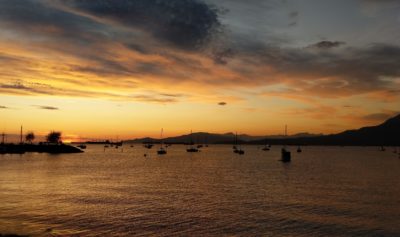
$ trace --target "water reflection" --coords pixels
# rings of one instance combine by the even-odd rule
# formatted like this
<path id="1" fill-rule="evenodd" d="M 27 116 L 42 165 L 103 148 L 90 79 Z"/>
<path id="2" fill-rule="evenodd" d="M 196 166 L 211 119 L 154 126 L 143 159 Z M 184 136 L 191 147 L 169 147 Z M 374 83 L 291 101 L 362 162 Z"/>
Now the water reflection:
<path id="1" fill-rule="evenodd" d="M 294 154 L 290 164 L 280 163 L 280 147 L 274 147 L 267 153 L 256 147 L 247 147 L 244 157 L 233 154 L 230 146 L 210 146 L 199 153 L 187 154 L 183 146 L 171 146 L 165 156 L 159 157 L 141 146 L 125 147 L 123 152 L 112 149 L 105 150 L 102 146 L 89 145 L 84 154 L 50 155 L 45 154 L 5 155 L 0 157 L 0 233 L 12 233 L 36 235 L 66 235 L 77 234 L 83 236 L 114 235 L 159 235 L 163 236 L 184 235 L 209 235 L 318 236 L 400 236 L 399 218 L 400 174 L 399 160 L 390 152 L 382 153 L 373 148 L 333 147 L 304 147 L 301 154 Z M 148 157 L 142 156 L 147 151 Z"/>

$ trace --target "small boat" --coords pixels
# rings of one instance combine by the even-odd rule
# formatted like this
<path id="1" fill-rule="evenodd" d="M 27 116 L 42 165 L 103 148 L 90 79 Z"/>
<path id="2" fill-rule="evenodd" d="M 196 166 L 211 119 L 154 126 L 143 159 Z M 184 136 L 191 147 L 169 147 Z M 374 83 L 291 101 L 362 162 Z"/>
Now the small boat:
<path id="1" fill-rule="evenodd" d="M 281 150 L 281 161 L 284 162 L 290 162 L 291 160 L 291 152 L 285 147 L 284 146 Z"/>
<path id="2" fill-rule="evenodd" d="M 204 146 L 200 144 L 196 146 L 198 147 L 196 148 L 202 148 Z"/>
<path id="3" fill-rule="evenodd" d="M 192 136 L 192 130 L 190 136 L 191 140 L 189 144 L 191 145 L 190 147 L 186 149 L 186 151 L 192 153 L 199 152 L 198 145 L 197 148 L 194 146 L 194 144 Z"/>
<path id="4" fill-rule="evenodd" d="M 380 150 L 381 151 L 385 151 L 386 150 L 383 145 L 382 147 L 381 145 Z"/>
<path id="5" fill-rule="evenodd" d="M 188 152 L 192 152 L 191 153 L 195 152 L 199 152 L 199 149 L 192 147 L 185 150 Z"/>
<path id="6" fill-rule="evenodd" d="M 108 145 L 104 145 L 104 148 L 108 148 L 110 146 Z"/>
<path id="7" fill-rule="evenodd" d="M 162 155 L 167 154 L 167 151 L 163 148 L 161 147 L 157 152 L 158 155 Z"/>
<path id="8" fill-rule="evenodd" d="M 266 145 L 261 149 L 264 151 L 269 151 L 270 149 L 271 148 L 267 145 Z"/>
<path id="9" fill-rule="evenodd" d="M 81 144 L 77 146 L 78 148 L 82 149 L 86 149 L 87 146 L 85 144 Z"/>
<path id="10" fill-rule="evenodd" d="M 144 147 L 148 149 L 151 149 L 153 146 L 153 144 L 147 143 L 149 144 L 145 144 Z"/>
<path id="11" fill-rule="evenodd" d="M 232 151 L 237 154 L 242 155 L 246 152 L 240 148 L 237 148 Z"/>
<path id="12" fill-rule="evenodd" d="M 244 153 L 244 150 L 239 149 L 238 151 L 237 149 L 237 154 L 242 155 L 244 155 L 245 151 Z"/>
<path id="13" fill-rule="evenodd" d="M 130 147 L 134 147 L 134 145 L 130 145 Z"/>
<path id="14" fill-rule="evenodd" d="M 163 155 L 167 154 L 167 152 L 165 148 L 163 146 L 163 129 L 161 129 L 161 137 L 160 135 L 161 139 L 161 143 L 160 148 L 157 152 L 158 155 Z"/>
<path id="15" fill-rule="evenodd" d="M 291 160 L 291 152 L 287 149 L 286 145 L 282 147 L 281 152 L 281 161 L 287 163 L 285 162 L 290 162 Z M 285 138 L 287 135 L 287 125 L 285 125 Z"/>
<path id="16" fill-rule="evenodd" d="M 233 147 L 233 152 L 237 154 L 242 155 L 245 153 L 238 144 L 237 133 L 235 135 L 235 145 Z"/>
<path id="17" fill-rule="evenodd" d="M 297 152 L 299 153 L 303 152 L 302 151 L 301 147 L 299 146 L 298 145 Z"/>

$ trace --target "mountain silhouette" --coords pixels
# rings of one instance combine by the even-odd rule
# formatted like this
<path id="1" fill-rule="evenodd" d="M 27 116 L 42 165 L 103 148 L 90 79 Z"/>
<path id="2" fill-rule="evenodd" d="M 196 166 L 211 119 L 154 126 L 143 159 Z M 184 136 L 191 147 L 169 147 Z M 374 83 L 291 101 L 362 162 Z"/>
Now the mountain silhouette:
<path id="1" fill-rule="evenodd" d="M 169 137 L 162 140 L 166 143 L 176 144 L 189 143 L 192 139 L 194 143 L 203 144 L 229 144 L 234 142 L 235 138 L 235 133 L 229 132 L 231 133 L 218 134 L 214 133 L 200 132 L 195 133 L 182 135 L 174 137 Z M 284 135 L 257 136 L 253 136 L 245 134 L 238 134 L 238 142 L 245 143 L 266 139 L 284 138 Z M 156 139 L 148 137 L 144 137 L 146 138 L 142 138 L 124 141 L 130 143 L 159 143 L 161 139 Z M 309 137 L 320 136 L 316 135 L 307 133 L 300 133 L 288 137 L 291 138 L 304 137 Z"/>
<path id="2" fill-rule="evenodd" d="M 195 143 L 208 143 L 213 144 L 228 143 L 232 143 L 234 140 L 234 134 L 232 133 L 221 134 L 217 134 L 202 132 L 197 132 L 199 133 L 187 134 L 183 135 L 174 137 L 170 137 L 163 139 L 163 142 L 166 143 L 176 144 L 189 143 L 192 141 Z M 161 139 L 157 139 L 146 137 L 147 138 L 142 138 L 130 140 L 129 140 L 125 142 L 140 143 L 159 143 Z"/>
<path id="3" fill-rule="evenodd" d="M 243 134 L 238 135 L 238 142 L 245 144 L 276 144 L 299 145 L 339 145 L 370 146 L 400 146 L 400 114 L 387 120 L 382 124 L 375 126 L 365 127 L 355 130 L 349 130 L 336 134 L 327 135 L 303 133 L 296 134 L 285 137 L 284 135 L 254 136 Z M 213 133 L 200 132 L 196 133 L 162 139 L 166 143 L 176 144 L 189 143 L 192 139 L 194 143 L 225 144 L 230 144 L 234 142 L 234 133 L 217 134 Z M 159 143 L 161 139 L 156 139 L 148 137 L 144 138 L 136 139 L 126 141 L 124 142 L 141 143 Z"/>
<path id="4" fill-rule="evenodd" d="M 313 145 L 344 145 L 367 146 L 379 146 L 383 145 L 388 146 L 400 146 L 400 114 L 396 116 L 387 120 L 383 123 L 379 125 L 375 126 L 365 127 L 355 130 L 349 130 L 336 134 L 322 136 L 310 137 L 291 138 L 277 139 L 264 139 L 251 142 L 249 143 L 256 144 L 263 144 L 268 143 L 272 144 Z"/>

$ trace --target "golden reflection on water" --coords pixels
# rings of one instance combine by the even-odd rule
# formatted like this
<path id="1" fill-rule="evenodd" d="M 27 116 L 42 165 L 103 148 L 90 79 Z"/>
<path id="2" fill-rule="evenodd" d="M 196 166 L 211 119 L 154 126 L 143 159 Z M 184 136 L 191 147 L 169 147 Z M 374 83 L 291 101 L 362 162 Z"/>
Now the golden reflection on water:
<path id="1" fill-rule="evenodd" d="M 153 150 L 145 150 L 139 144 L 132 148 L 125 146 L 124 150 L 110 149 L 103 151 L 103 147 L 92 145 L 82 154 L 49 155 L 45 154 L 5 155 L 0 157 L 0 233 L 12 233 L 36 235 L 67 235 L 76 234 L 81 236 L 116 235 L 124 236 L 139 235 L 160 235 L 164 236 L 179 235 L 208 235 L 321 236 L 393 236 L 400 235 L 399 219 L 400 173 L 399 159 L 389 152 L 380 152 L 371 147 L 358 148 L 352 147 L 304 147 L 301 154 L 293 153 L 293 162 L 289 164 L 279 162 L 280 147 L 276 146 L 268 153 L 255 146 L 244 147 L 247 153 L 243 156 L 234 155 L 230 146 L 211 146 L 196 154 L 186 154 L 184 147 L 178 145 L 170 147 L 166 156 L 158 157 Z M 146 151 L 149 155 L 144 157 Z"/>

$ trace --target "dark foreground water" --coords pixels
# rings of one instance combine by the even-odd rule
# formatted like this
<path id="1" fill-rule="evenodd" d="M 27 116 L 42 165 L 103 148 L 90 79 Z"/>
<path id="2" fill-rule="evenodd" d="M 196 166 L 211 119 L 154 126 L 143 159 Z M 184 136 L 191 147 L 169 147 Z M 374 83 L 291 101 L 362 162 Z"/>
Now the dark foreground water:
<path id="1" fill-rule="evenodd" d="M 148 151 L 148 158 L 143 156 L 145 149 L 138 145 L 133 148 L 125 146 L 123 152 L 112 147 L 103 152 L 103 147 L 92 145 L 82 154 L 50 155 L 46 154 L 0 155 L 0 234 L 11 233 L 39 236 L 146 236 L 150 235 L 165 236 L 376 236 L 400 236 L 400 158 L 389 149 L 384 153 L 373 147 L 304 147 L 301 154 L 293 152 L 293 161 L 289 164 L 279 163 L 280 147 L 276 146 L 269 152 L 261 151 L 257 146 L 245 147 L 246 153 L 243 157 L 232 153 L 231 146 L 212 146 L 195 155 L 186 153 L 183 146 L 170 146 L 167 155 L 160 157 L 155 154 L 155 149 Z"/>

